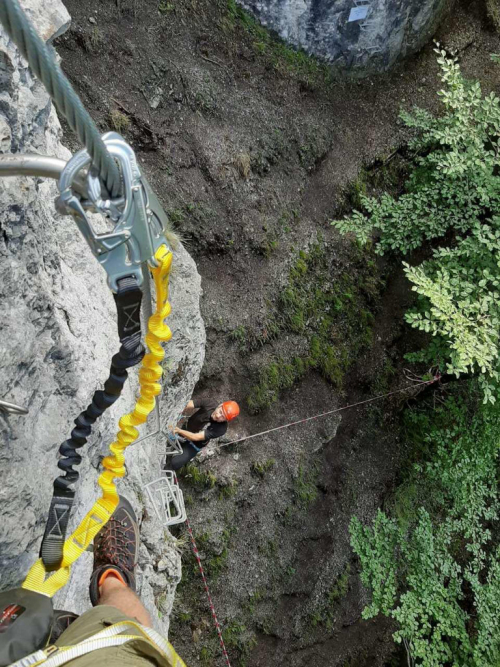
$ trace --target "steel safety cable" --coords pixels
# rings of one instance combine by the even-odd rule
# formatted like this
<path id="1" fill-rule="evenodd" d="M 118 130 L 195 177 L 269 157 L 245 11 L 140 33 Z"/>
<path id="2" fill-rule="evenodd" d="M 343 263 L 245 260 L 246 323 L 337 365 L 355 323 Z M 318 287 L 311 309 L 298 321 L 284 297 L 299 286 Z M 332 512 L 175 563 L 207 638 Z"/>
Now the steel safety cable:
<path id="1" fill-rule="evenodd" d="M 0 20 L 8 34 L 17 46 L 34 73 L 44 85 L 59 111 L 66 119 L 88 151 L 93 163 L 111 196 L 116 197 L 120 194 L 121 184 L 120 174 L 117 165 L 107 150 L 95 124 L 54 57 L 53 53 L 38 34 L 17 0 L 0 0 Z"/>

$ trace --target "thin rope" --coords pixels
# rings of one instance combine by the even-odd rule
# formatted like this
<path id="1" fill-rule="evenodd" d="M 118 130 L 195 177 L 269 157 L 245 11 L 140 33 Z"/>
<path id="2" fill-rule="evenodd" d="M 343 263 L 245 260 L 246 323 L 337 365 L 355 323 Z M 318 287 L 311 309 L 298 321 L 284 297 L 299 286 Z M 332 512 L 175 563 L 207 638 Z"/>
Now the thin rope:
<path id="1" fill-rule="evenodd" d="M 349 409 L 380 400 L 381 400 L 390 396 L 414 389 L 418 386 L 429 385 L 439 381 L 440 377 L 438 374 L 431 380 L 418 382 L 408 387 L 390 392 L 379 396 L 361 401 L 310 417 L 266 430 L 258 433 L 243 437 L 228 443 L 221 444 L 219 448 L 225 447 L 273 432 L 323 417 Z"/>
<path id="2" fill-rule="evenodd" d="M 0 20 L 6 31 L 17 46 L 34 73 L 43 84 L 59 110 L 64 116 L 88 151 L 93 163 L 112 197 L 119 196 L 121 183 L 118 168 L 101 138 L 98 129 L 49 49 L 35 29 L 19 4 L 18 0 L 0 0 Z"/>
<path id="3" fill-rule="evenodd" d="M 210 593 L 207 581 L 202 564 L 192 529 L 188 518 L 186 518 L 186 524 L 188 532 L 190 536 L 193 552 L 198 564 L 199 570 L 201 574 L 211 613 L 218 636 L 227 667 L 231 667 L 231 665 L 224 641 L 220 624 L 219 623 L 213 602 Z"/>

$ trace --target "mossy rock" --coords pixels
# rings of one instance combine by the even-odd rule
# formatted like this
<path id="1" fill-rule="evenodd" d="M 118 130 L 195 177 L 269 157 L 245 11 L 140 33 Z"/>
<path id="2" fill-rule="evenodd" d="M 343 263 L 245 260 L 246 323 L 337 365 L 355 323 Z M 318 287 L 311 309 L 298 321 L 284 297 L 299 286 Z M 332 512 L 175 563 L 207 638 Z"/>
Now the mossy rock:
<path id="1" fill-rule="evenodd" d="M 496 30 L 500 32 L 500 0 L 486 0 L 486 4 L 488 15 Z"/>

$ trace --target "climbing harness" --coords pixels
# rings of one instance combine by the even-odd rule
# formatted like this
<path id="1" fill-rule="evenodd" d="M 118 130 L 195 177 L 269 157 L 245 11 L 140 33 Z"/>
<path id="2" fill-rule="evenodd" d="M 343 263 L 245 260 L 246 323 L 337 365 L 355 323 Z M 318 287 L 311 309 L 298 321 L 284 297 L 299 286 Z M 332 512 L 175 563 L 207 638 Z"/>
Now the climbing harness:
<path id="1" fill-rule="evenodd" d="M 121 646 L 130 642 L 142 644 L 154 649 L 154 662 L 162 667 L 187 667 L 170 643 L 154 630 L 132 621 L 123 621 L 114 624 L 89 637 L 73 646 L 60 646 L 52 645 L 37 651 L 13 663 L 10 667 L 36 667 L 40 665 L 47 667 L 58 667 L 66 664 L 81 656 L 86 655 L 100 649 Z M 131 635 L 130 630 L 136 631 Z"/>
<path id="2" fill-rule="evenodd" d="M 137 426 L 144 424 L 155 406 L 161 387 L 158 381 L 162 375 L 161 362 L 165 354 L 161 344 L 172 336 L 163 320 L 171 313 L 168 298 L 168 280 L 173 256 L 165 237 L 167 219 L 157 199 L 139 168 L 134 152 L 121 136 L 113 132 L 100 136 L 98 130 L 46 45 L 36 32 L 16 0 L 3 0 L 0 4 L 0 20 L 36 75 L 44 84 L 59 110 L 66 118 L 85 146 L 65 164 L 56 159 L 39 156 L 0 156 L 0 175 L 20 173 L 58 177 L 59 196 L 55 204 L 60 213 L 72 215 L 95 257 L 107 273 L 107 281 L 116 302 L 120 350 L 112 359 L 110 373 L 102 390 L 96 391 L 90 404 L 77 418 L 69 439 L 61 445 L 58 466 L 64 472 L 54 481 L 54 491 L 39 559 L 30 570 L 22 585 L 24 589 L 52 597 L 68 580 L 71 566 L 87 548 L 115 510 L 119 499 L 114 482 L 115 478 L 124 476 L 124 450 L 138 438 Z M 143 360 L 139 375 L 139 396 L 133 411 L 119 419 L 119 431 L 102 463 L 104 469 L 97 481 L 103 493 L 74 532 L 65 538 L 79 473 L 74 468 L 82 461 L 78 451 L 87 441 L 94 423 L 118 398 L 127 378 L 127 370 Z M 145 339 L 147 354 L 142 344 L 140 312 L 143 288 L 148 292 L 150 272 L 156 285 L 156 310 L 148 319 L 148 331 Z M 107 232 L 97 232 L 93 225 L 90 213 L 100 213 L 107 222 Z"/>

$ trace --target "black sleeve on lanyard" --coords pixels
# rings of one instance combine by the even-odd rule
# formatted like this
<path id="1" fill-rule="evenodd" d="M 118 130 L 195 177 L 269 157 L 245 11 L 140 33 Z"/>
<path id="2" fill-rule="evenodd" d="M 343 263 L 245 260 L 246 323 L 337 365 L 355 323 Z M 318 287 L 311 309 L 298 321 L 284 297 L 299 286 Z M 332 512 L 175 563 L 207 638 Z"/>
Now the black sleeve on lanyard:
<path id="1" fill-rule="evenodd" d="M 141 328 L 140 315 L 142 292 L 134 277 L 127 277 L 118 281 L 118 290 L 114 297 L 117 309 L 117 323 L 121 346 L 119 352 L 113 356 L 109 376 L 104 385 L 104 389 L 96 391 L 89 406 L 74 420 L 75 425 L 68 440 L 63 442 L 59 450 L 61 457 L 57 465 L 65 474 L 56 478 L 47 522 L 41 546 L 40 555 L 47 571 L 57 570 L 63 557 L 63 548 L 79 473 L 72 467 L 79 465 L 83 459 L 76 451 L 85 445 L 90 435 L 93 424 L 119 397 L 128 375 L 127 369 L 141 362 L 145 352 L 141 339 Z"/>

